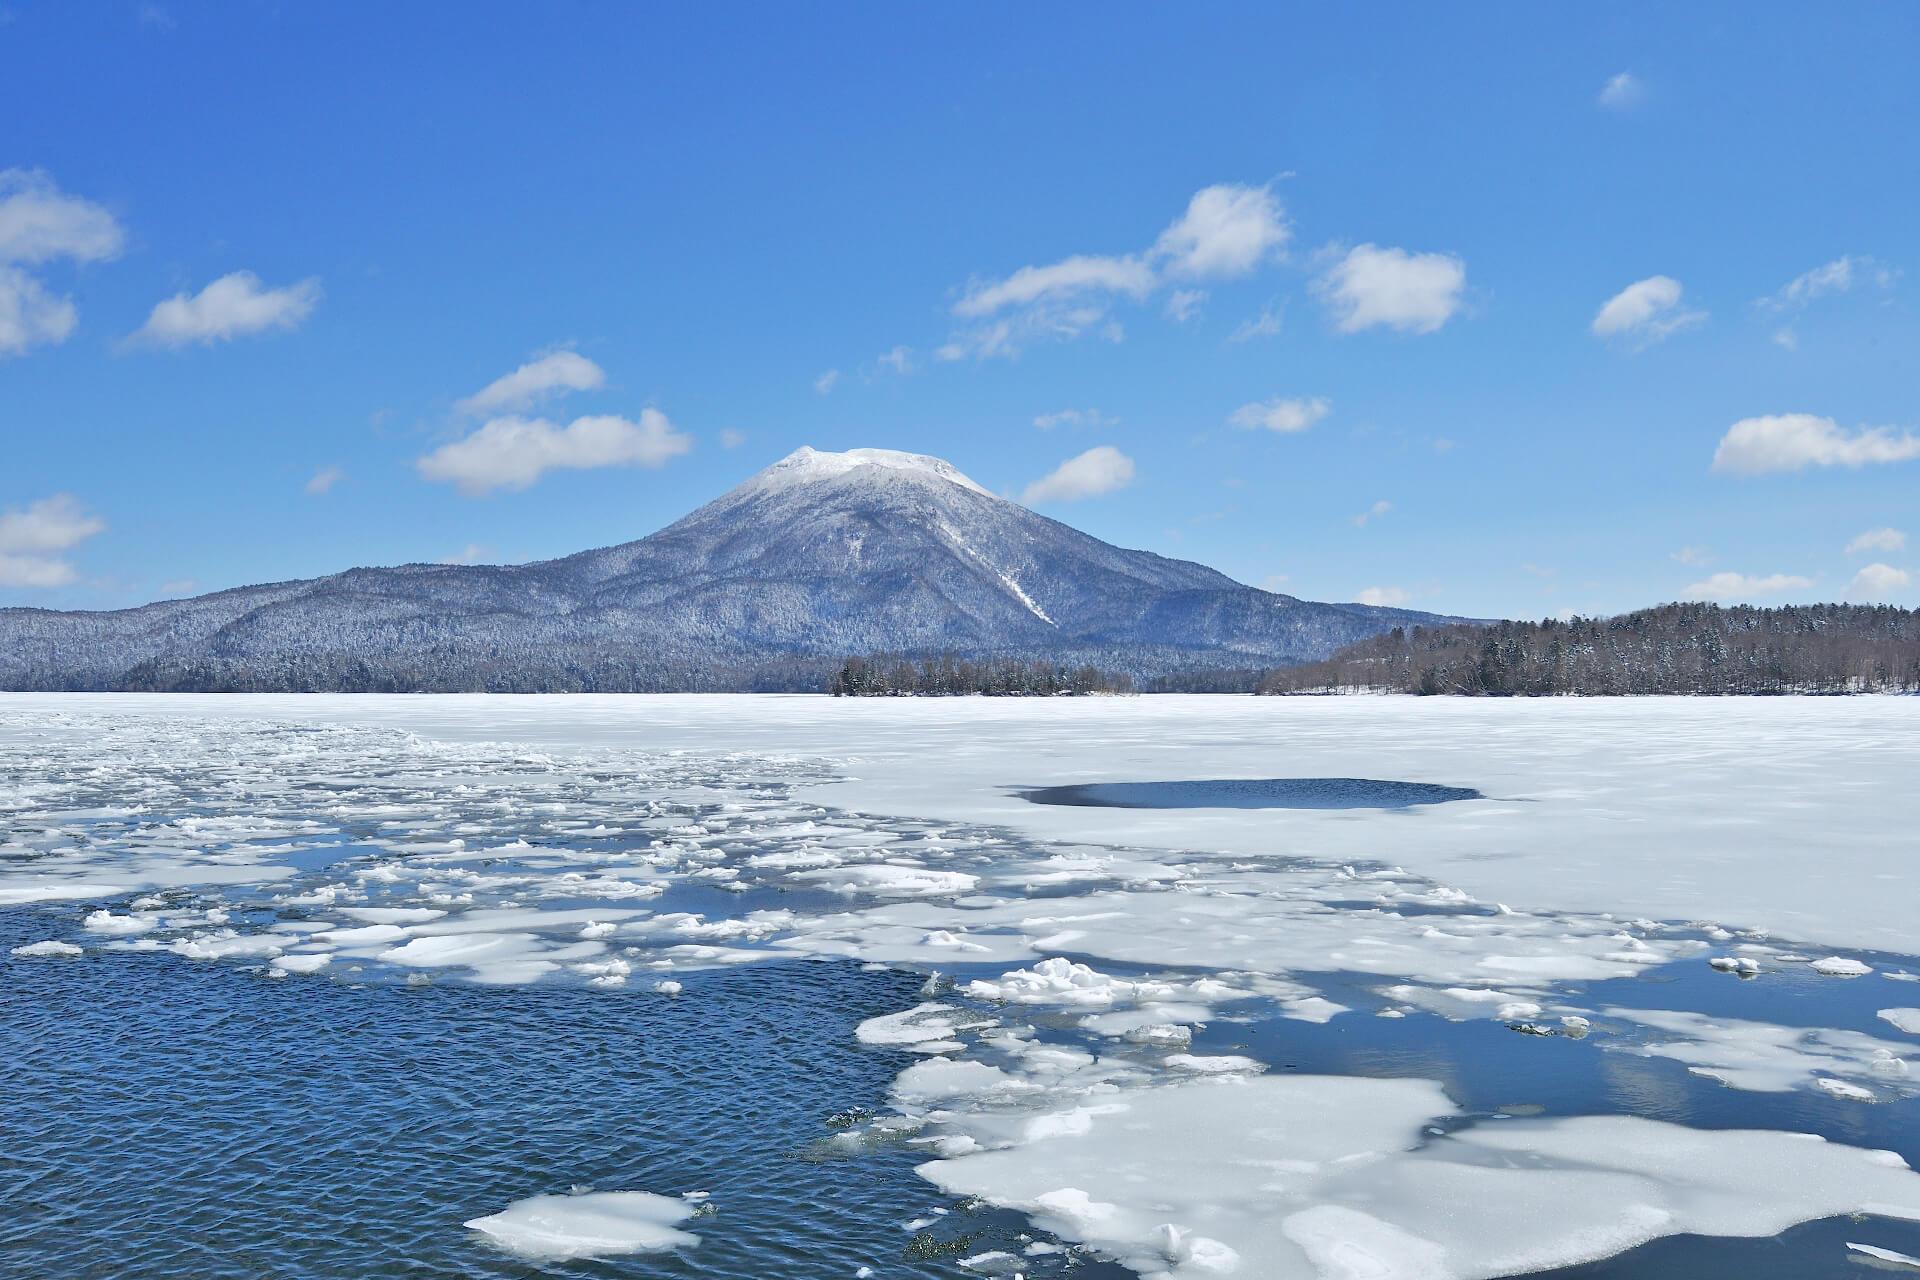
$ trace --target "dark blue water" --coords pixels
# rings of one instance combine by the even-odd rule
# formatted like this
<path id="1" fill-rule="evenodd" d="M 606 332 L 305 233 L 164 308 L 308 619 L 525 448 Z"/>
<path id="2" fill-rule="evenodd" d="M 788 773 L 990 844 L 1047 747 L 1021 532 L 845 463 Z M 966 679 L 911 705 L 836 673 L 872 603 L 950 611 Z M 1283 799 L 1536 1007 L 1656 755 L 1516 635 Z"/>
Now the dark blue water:
<path id="1" fill-rule="evenodd" d="M 1483 798 L 1476 789 L 1417 782 L 1353 778 L 1273 778 L 1094 783 L 1050 787 L 1019 792 L 1022 797 L 1035 803 L 1081 807 L 1149 808 L 1328 809 L 1397 808 Z"/>
<path id="2" fill-rule="evenodd" d="M 350 984 L 324 979 L 269 980 L 239 967 L 148 953 L 38 961 L 5 957 L 6 948 L 63 931 L 58 916 L 8 910 L 0 927 L 0 1275 L 8 1277 L 516 1277 L 849 1277 L 864 1264 L 883 1276 L 961 1276 L 955 1256 L 1019 1244 L 1017 1216 L 953 1204 L 913 1175 L 914 1150 L 888 1146 L 849 1158 L 822 1155 L 838 1114 L 885 1109 L 887 1087 L 908 1056 L 855 1043 L 853 1025 L 916 1002 L 919 978 L 836 962 L 786 962 L 684 977 L 685 994 Z M 689 1252 L 537 1266 L 502 1253 L 460 1224 L 528 1195 L 564 1191 L 578 1183 L 601 1190 L 710 1191 L 717 1213 L 683 1223 L 704 1241 Z M 938 1205 L 954 1211 L 916 1238 L 901 1225 Z M 1073 1268 L 1076 1278 L 1124 1274 L 1091 1263 Z"/>

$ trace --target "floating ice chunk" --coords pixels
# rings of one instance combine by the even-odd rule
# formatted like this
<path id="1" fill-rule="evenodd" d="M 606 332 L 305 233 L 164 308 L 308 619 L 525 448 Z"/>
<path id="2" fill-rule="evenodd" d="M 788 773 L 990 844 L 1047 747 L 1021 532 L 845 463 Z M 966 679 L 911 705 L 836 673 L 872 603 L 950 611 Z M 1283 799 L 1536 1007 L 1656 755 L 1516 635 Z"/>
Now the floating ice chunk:
<path id="1" fill-rule="evenodd" d="M 383 924 L 396 925 L 419 924 L 442 918 L 448 913 L 444 910 L 431 908 L 357 907 L 339 908 L 341 914 L 368 924 Z"/>
<path id="2" fill-rule="evenodd" d="M 195 960 L 214 960 L 277 955 L 290 939 L 265 934 L 240 934 L 232 930 L 222 930 L 172 942 L 167 949 L 180 956 Z"/>
<path id="3" fill-rule="evenodd" d="M 1060 957 L 1041 960 L 1030 968 L 1010 971 L 997 980 L 974 980 L 968 984 L 967 992 L 977 998 L 992 999 L 1013 1003 L 1088 1005 L 1106 1005 L 1132 996 L 1136 988 L 1134 983 L 1104 975 L 1087 965 Z"/>
<path id="4" fill-rule="evenodd" d="M 272 967 L 283 972 L 295 974 L 313 974 L 327 967 L 332 961 L 333 957 L 331 953 L 303 953 L 299 954 L 285 954 L 274 956 L 270 962 Z"/>
<path id="5" fill-rule="evenodd" d="M 970 892 L 979 885 L 979 877 L 967 873 L 889 864 L 868 864 L 797 872 L 790 879 L 819 883 L 822 887 L 841 893 L 863 893 L 887 897 L 941 896 Z"/>
<path id="6" fill-rule="evenodd" d="M 869 1018 L 856 1026 L 855 1034 L 860 1043 L 891 1046 L 917 1046 L 950 1041 L 956 1031 L 992 1027 L 996 1022 L 992 1018 L 967 1013 L 949 1004 L 927 1002 L 901 1012 Z"/>
<path id="7" fill-rule="evenodd" d="M 1658 1237 L 1680 1234 L 1763 1237 L 1803 1221 L 1858 1211 L 1920 1220 L 1920 1180 L 1898 1156 L 1772 1131 L 1706 1131 L 1620 1116 L 1517 1119 L 1434 1135 L 1432 1122 L 1459 1114 L 1435 1082 L 1265 1075 L 1245 1080 L 1120 1089 L 1085 1119 L 1032 1144 L 929 1161 L 919 1171 L 949 1194 L 974 1196 L 1028 1213 L 1041 1227 L 1102 1250 L 1144 1276 L 1198 1280 L 1254 1258 L 1261 1276 L 1383 1280 L 1433 1276 L 1470 1280 L 1548 1270 L 1606 1258 Z"/>
<path id="8" fill-rule="evenodd" d="M 1846 1246 L 1849 1250 L 1880 1262 L 1891 1264 L 1896 1267 L 1909 1267 L 1920 1271 L 1920 1259 L 1911 1255 L 1872 1245 L 1852 1242 L 1847 1242 Z"/>
<path id="9" fill-rule="evenodd" d="M 133 936 L 143 934 L 157 927 L 160 922 L 157 918 L 131 915 L 116 915 L 105 908 L 89 913 L 83 920 L 83 927 L 91 932 L 109 936 Z"/>
<path id="10" fill-rule="evenodd" d="M 1863 976 L 1873 972 L 1871 967 L 1855 959 L 1836 956 L 1830 956 L 1810 962 L 1810 966 L 1815 972 L 1826 976 L 1853 977 Z"/>
<path id="11" fill-rule="evenodd" d="M 1165 1065 L 1182 1070 L 1211 1075 L 1247 1073 L 1258 1073 L 1266 1069 L 1264 1064 L 1252 1058 L 1239 1055 L 1214 1055 L 1202 1056 L 1185 1053 L 1171 1054 L 1163 1060 Z"/>
<path id="12" fill-rule="evenodd" d="M 1740 1089 L 1772 1093 L 1817 1086 L 1819 1077 L 1869 1078 L 1899 1083 L 1908 1076 L 1908 1066 L 1898 1055 L 1907 1047 L 1849 1030 L 1795 1027 L 1735 1019 L 1711 1018 L 1698 1013 L 1610 1007 L 1606 1015 L 1683 1038 L 1632 1045 L 1614 1037 L 1609 1047 L 1683 1062 L 1692 1072 Z"/>
<path id="13" fill-rule="evenodd" d="M 683 984 L 675 980 L 669 979 L 660 981 L 655 984 L 654 989 L 657 993 L 670 996 L 676 996 L 684 992 Z"/>
<path id="14" fill-rule="evenodd" d="M 1759 974 L 1761 968 L 1757 960 L 1748 956 L 1738 957 L 1711 957 L 1708 962 L 1710 967 L 1718 971 L 1735 973 L 1744 976 Z"/>
<path id="15" fill-rule="evenodd" d="M 542 1261 L 560 1261 L 644 1252 L 657 1252 L 698 1245 L 699 1237 L 674 1226 L 692 1216 L 695 1208 L 684 1200 L 637 1191 L 536 1196 L 514 1202 L 499 1213 L 467 1221 L 464 1225 L 481 1232 L 512 1253 Z"/>
<path id="16" fill-rule="evenodd" d="M 617 931 L 618 925 L 611 922 L 591 921 L 581 927 L 577 936 L 583 939 L 603 939 L 610 936 Z"/>
<path id="17" fill-rule="evenodd" d="M 57 940 L 46 940 L 11 948 L 10 954 L 17 957 L 28 958 L 68 958 L 83 955 L 83 948 L 74 944 Z"/>
<path id="18" fill-rule="evenodd" d="M 1892 1008 L 1878 1011 L 1878 1017 L 1888 1022 L 1901 1031 L 1909 1034 L 1920 1035 L 1920 1008 Z"/>
<path id="19" fill-rule="evenodd" d="M 1815 1079 L 1814 1084 L 1816 1088 L 1835 1097 L 1853 1101 L 1872 1102 L 1877 1100 L 1876 1096 L 1871 1090 L 1836 1079 L 1823 1077 Z"/>
<path id="20" fill-rule="evenodd" d="M 928 1102 L 970 1096 L 1011 1094 L 1031 1090 L 1036 1086 L 987 1063 L 934 1058 L 911 1065 L 897 1077 L 893 1087 L 896 1097 L 908 1102 Z"/>
<path id="21" fill-rule="evenodd" d="M 1350 1007 L 1338 1004 L 1318 996 L 1309 996 L 1283 1002 L 1284 1017 L 1323 1025 L 1339 1014 L 1350 1011 Z"/>

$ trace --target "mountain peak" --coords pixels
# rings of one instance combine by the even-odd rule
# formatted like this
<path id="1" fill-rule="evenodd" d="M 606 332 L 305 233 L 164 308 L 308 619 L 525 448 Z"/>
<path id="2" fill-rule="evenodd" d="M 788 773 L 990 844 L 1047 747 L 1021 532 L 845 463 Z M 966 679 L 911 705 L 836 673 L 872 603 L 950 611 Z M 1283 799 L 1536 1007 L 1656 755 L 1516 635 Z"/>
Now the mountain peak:
<path id="1" fill-rule="evenodd" d="M 805 445 L 755 476 L 749 483 L 761 487 L 783 487 L 790 484 L 834 478 L 868 468 L 926 475 L 990 496 L 990 492 L 944 460 L 931 456 L 877 448 L 862 448 L 838 452 L 823 451 Z"/>

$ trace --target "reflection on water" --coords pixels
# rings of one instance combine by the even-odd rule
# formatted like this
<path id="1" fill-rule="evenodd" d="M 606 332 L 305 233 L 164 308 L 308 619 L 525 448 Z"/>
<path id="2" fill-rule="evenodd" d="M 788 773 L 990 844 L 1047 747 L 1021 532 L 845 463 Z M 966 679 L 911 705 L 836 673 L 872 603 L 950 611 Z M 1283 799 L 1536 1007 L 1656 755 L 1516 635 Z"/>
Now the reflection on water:
<path id="1" fill-rule="evenodd" d="M 1471 788 L 1416 782 L 1357 778 L 1269 778 L 1097 783 L 1048 787 L 1018 792 L 1021 797 L 1039 804 L 1085 807 L 1143 808 L 1335 809 L 1396 808 L 1484 798 L 1479 791 Z"/>

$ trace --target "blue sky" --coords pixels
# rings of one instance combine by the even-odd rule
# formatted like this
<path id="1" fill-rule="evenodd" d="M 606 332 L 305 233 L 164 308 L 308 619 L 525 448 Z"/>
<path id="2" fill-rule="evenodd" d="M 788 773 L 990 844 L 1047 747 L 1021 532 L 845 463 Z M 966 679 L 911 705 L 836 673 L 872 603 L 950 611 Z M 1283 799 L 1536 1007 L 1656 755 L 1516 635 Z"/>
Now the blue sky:
<path id="1" fill-rule="evenodd" d="M 1210 563 L 1243 580 L 1319 600 L 1363 598 L 1488 617 L 1617 611 L 1690 594 L 1757 601 L 1920 597 L 1920 270 L 1920 10 L 1910 5 L 1364 6 L 744 6 L 0 3 L 0 603 L 101 609 L 194 591 L 407 560 L 540 558 L 644 536 L 802 444 L 925 451 L 1100 538 Z"/>

